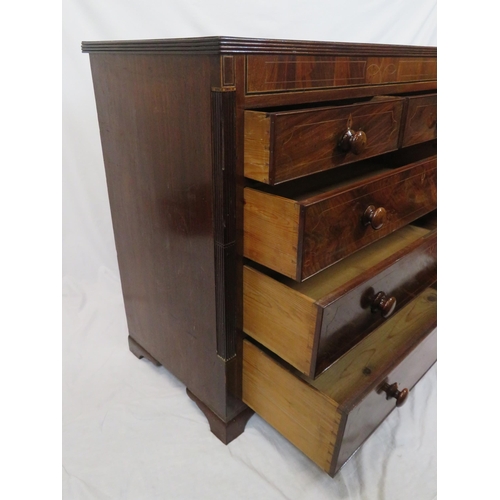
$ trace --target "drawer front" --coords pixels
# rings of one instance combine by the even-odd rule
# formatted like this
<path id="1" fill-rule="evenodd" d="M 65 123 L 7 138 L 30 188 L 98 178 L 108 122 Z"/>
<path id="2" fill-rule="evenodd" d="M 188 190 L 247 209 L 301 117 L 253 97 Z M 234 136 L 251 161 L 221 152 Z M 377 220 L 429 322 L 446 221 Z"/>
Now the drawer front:
<path id="1" fill-rule="evenodd" d="M 403 102 L 401 98 L 379 98 L 369 102 L 350 105 L 306 110 L 278 112 L 245 111 L 244 172 L 244 176 L 272 185 L 374 156 L 397 149 Z"/>
<path id="2" fill-rule="evenodd" d="M 437 163 L 435 157 L 410 166 L 402 168 L 362 185 L 314 203 L 305 207 L 302 253 L 300 280 L 306 279 L 357 250 L 375 241 L 435 209 L 437 202 Z M 377 215 L 383 209 L 386 218 L 376 219 Z"/>
<path id="3" fill-rule="evenodd" d="M 408 104 L 402 143 L 402 147 L 408 146 L 435 139 L 437 138 L 437 94 L 425 96 L 413 97 L 408 98 Z"/>
<path id="4" fill-rule="evenodd" d="M 243 349 L 243 366 L 242 397 L 244 402 L 288 439 L 324 470 L 333 475 L 380 423 L 396 406 L 396 393 L 389 400 L 383 390 L 384 381 L 390 385 L 396 383 L 396 390 L 411 389 L 436 360 L 435 326 L 436 318 L 436 291 L 428 289 L 362 342 L 314 381 L 299 376 L 261 348 L 245 339 Z"/>
<path id="5" fill-rule="evenodd" d="M 430 80 L 436 80 L 437 74 L 437 57 L 377 57 L 355 56 L 259 55 L 249 55 L 247 59 L 247 94 L 258 93 L 279 92 L 297 90 L 308 90 L 332 88 L 402 83 Z"/>
<path id="6" fill-rule="evenodd" d="M 437 232 L 390 258 L 380 266 L 378 274 L 370 277 L 370 272 L 365 273 L 367 279 L 332 301 L 323 305 L 321 328 L 314 375 L 319 375 L 338 358 L 354 346 L 394 313 L 413 299 L 416 295 L 436 281 L 437 277 Z"/>
<path id="7" fill-rule="evenodd" d="M 385 384 L 391 385 L 396 383 L 399 391 L 406 389 L 411 390 L 424 374 L 435 362 L 437 358 L 437 333 L 435 329 L 411 353 L 374 388 L 366 396 L 347 416 L 342 442 L 340 446 L 335 472 L 339 469 L 373 432 L 396 406 L 395 399 L 388 397 L 381 387 Z"/>
<path id="8" fill-rule="evenodd" d="M 246 333 L 306 375 L 316 377 L 337 359 L 378 326 L 436 280 L 436 232 L 412 226 L 406 227 L 353 255 L 301 284 L 285 279 L 280 280 L 248 266 L 244 266 L 243 281 L 243 328 Z"/>

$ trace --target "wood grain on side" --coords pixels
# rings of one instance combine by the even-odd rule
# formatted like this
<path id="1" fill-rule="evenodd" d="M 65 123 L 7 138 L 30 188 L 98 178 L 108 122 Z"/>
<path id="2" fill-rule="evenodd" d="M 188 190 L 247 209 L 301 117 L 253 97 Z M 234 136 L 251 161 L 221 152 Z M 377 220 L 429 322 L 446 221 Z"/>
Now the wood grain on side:
<path id="1" fill-rule="evenodd" d="M 297 259 L 299 235 L 299 229 L 300 207 L 295 201 L 261 192 L 251 188 L 244 188 L 244 256 L 294 279 L 297 274 Z"/>
<path id="2" fill-rule="evenodd" d="M 279 354 L 282 358 L 304 373 L 309 374 L 315 335 L 318 318 L 318 310 L 314 300 L 300 293 L 252 268 L 244 266 L 244 286 L 243 291 L 244 297 L 243 328 L 246 333 L 274 352 Z"/>
<path id="3" fill-rule="evenodd" d="M 266 113 L 246 111 L 244 115 L 245 144 L 244 147 L 244 173 L 246 177 L 265 183 L 270 183 L 270 158 L 271 154 L 270 147 L 270 139 L 271 119 Z"/>
<path id="4" fill-rule="evenodd" d="M 250 342 L 244 340 L 243 355 L 243 384 L 242 397 L 244 402 L 324 470 L 329 472 L 341 416 L 338 412 L 336 403 L 284 369 Z"/>

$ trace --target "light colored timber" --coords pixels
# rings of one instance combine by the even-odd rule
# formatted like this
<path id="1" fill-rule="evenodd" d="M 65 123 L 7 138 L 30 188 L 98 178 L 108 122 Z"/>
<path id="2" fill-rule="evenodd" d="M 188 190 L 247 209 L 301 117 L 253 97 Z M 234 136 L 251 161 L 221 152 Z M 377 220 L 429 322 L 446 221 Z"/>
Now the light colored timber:
<path id="1" fill-rule="evenodd" d="M 265 193 L 249 188 L 244 188 L 244 256 L 273 269 L 295 280 L 297 273 L 297 252 L 299 236 L 300 205 L 289 199 Z"/>
<path id="2" fill-rule="evenodd" d="M 320 331 L 322 317 L 318 315 L 322 308 L 316 303 L 344 288 L 347 283 L 368 270 L 429 233 L 427 229 L 411 226 L 406 226 L 385 238 L 354 254 L 307 280 L 300 283 L 288 278 L 275 279 L 249 266 L 244 266 L 243 277 L 243 331 L 306 375 L 310 374 L 316 333 Z"/>
<path id="3" fill-rule="evenodd" d="M 429 332 L 427 325 L 431 324 L 437 315 L 437 292 L 433 288 L 428 288 L 381 326 L 365 338 L 354 348 L 342 357 L 319 377 L 315 380 L 310 382 L 312 387 L 316 388 L 323 394 L 341 404 L 352 395 L 355 388 L 360 388 L 367 382 L 367 378 L 363 371 L 365 367 L 369 367 L 373 375 L 382 372 L 393 363 L 395 354 L 403 346 L 416 343 Z"/>
<path id="4" fill-rule="evenodd" d="M 282 284 L 262 273 L 248 266 L 244 266 L 243 279 L 243 329 L 249 335 L 274 352 L 278 353 L 281 357 L 302 372 L 309 374 L 311 365 L 318 310 L 314 300 Z"/>
<path id="5" fill-rule="evenodd" d="M 243 360 L 242 398 L 244 402 L 324 470 L 329 472 L 341 416 L 337 411 L 337 404 L 284 369 L 258 348 L 244 340 Z"/>
<path id="6" fill-rule="evenodd" d="M 269 183 L 270 145 L 270 127 L 271 119 L 265 112 L 245 111 L 244 118 L 244 175 L 249 178 L 265 183 Z"/>
<path id="7" fill-rule="evenodd" d="M 410 351 L 426 338 L 436 316 L 437 292 L 430 287 L 362 341 L 314 381 L 294 374 L 249 341 L 244 339 L 243 351 L 242 399 L 252 409 L 325 471 L 330 473 L 336 442 L 344 438 L 339 427 L 342 416 L 352 411 L 343 404 L 354 394 L 362 394 L 372 386 L 374 379 L 378 380 L 391 371 L 406 358 Z M 363 370 L 370 366 L 371 376 Z"/>

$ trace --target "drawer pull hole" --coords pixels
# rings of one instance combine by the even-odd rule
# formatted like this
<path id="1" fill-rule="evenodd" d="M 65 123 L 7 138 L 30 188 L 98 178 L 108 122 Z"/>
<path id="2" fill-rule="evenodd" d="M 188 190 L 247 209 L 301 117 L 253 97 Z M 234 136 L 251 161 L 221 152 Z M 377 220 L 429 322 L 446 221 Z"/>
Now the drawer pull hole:
<path id="1" fill-rule="evenodd" d="M 372 312 L 381 311 L 383 318 L 387 318 L 392 315 L 396 307 L 397 301 L 394 296 L 389 297 L 388 298 L 384 292 L 378 292 L 375 296 L 372 302 L 371 308 Z"/>
<path id="2" fill-rule="evenodd" d="M 367 226 L 370 225 L 373 229 L 377 230 L 383 227 L 385 222 L 387 213 L 385 208 L 381 207 L 376 208 L 374 205 L 369 205 L 366 209 L 363 215 L 362 220 L 363 225 Z"/>
<path id="3" fill-rule="evenodd" d="M 344 153 L 351 152 L 356 155 L 363 153 L 366 147 L 367 141 L 367 137 L 366 133 L 360 130 L 359 131 L 355 131 L 350 128 L 348 128 L 341 138 L 339 142 L 339 149 Z"/>
<path id="4" fill-rule="evenodd" d="M 392 398 L 396 399 L 396 406 L 401 407 L 406 401 L 408 397 L 409 392 L 407 388 L 405 388 L 400 391 L 396 382 L 390 385 L 386 381 L 381 385 L 380 390 L 386 393 L 387 397 L 385 398 L 388 400 Z"/>

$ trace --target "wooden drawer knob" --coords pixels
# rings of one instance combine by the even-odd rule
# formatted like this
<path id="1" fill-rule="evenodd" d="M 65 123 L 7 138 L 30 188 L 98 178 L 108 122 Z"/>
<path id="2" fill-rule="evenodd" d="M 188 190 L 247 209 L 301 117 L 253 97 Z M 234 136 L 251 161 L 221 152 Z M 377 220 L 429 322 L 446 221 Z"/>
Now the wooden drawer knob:
<path id="1" fill-rule="evenodd" d="M 366 226 L 370 225 L 373 229 L 377 230 L 381 228 L 384 224 L 386 219 L 387 214 L 385 208 L 381 207 L 377 208 L 373 205 L 368 206 L 363 215 L 362 220 L 363 224 Z"/>
<path id="2" fill-rule="evenodd" d="M 339 142 L 339 148 L 344 152 L 351 152 L 356 155 L 360 154 L 366 149 L 367 138 L 366 133 L 360 130 L 356 132 L 349 127 L 341 138 Z"/>
<path id="3" fill-rule="evenodd" d="M 375 296 L 373 300 L 371 308 L 372 312 L 381 311 L 383 318 L 388 318 L 394 311 L 396 307 L 397 301 L 395 297 L 387 297 L 384 292 L 378 292 Z"/>
<path id="4" fill-rule="evenodd" d="M 409 392 L 407 388 L 404 388 L 402 391 L 398 390 L 398 386 L 396 382 L 390 385 L 385 381 L 379 389 L 387 394 L 387 400 L 394 398 L 396 399 L 396 406 L 401 407 L 406 401 L 408 397 Z"/>

